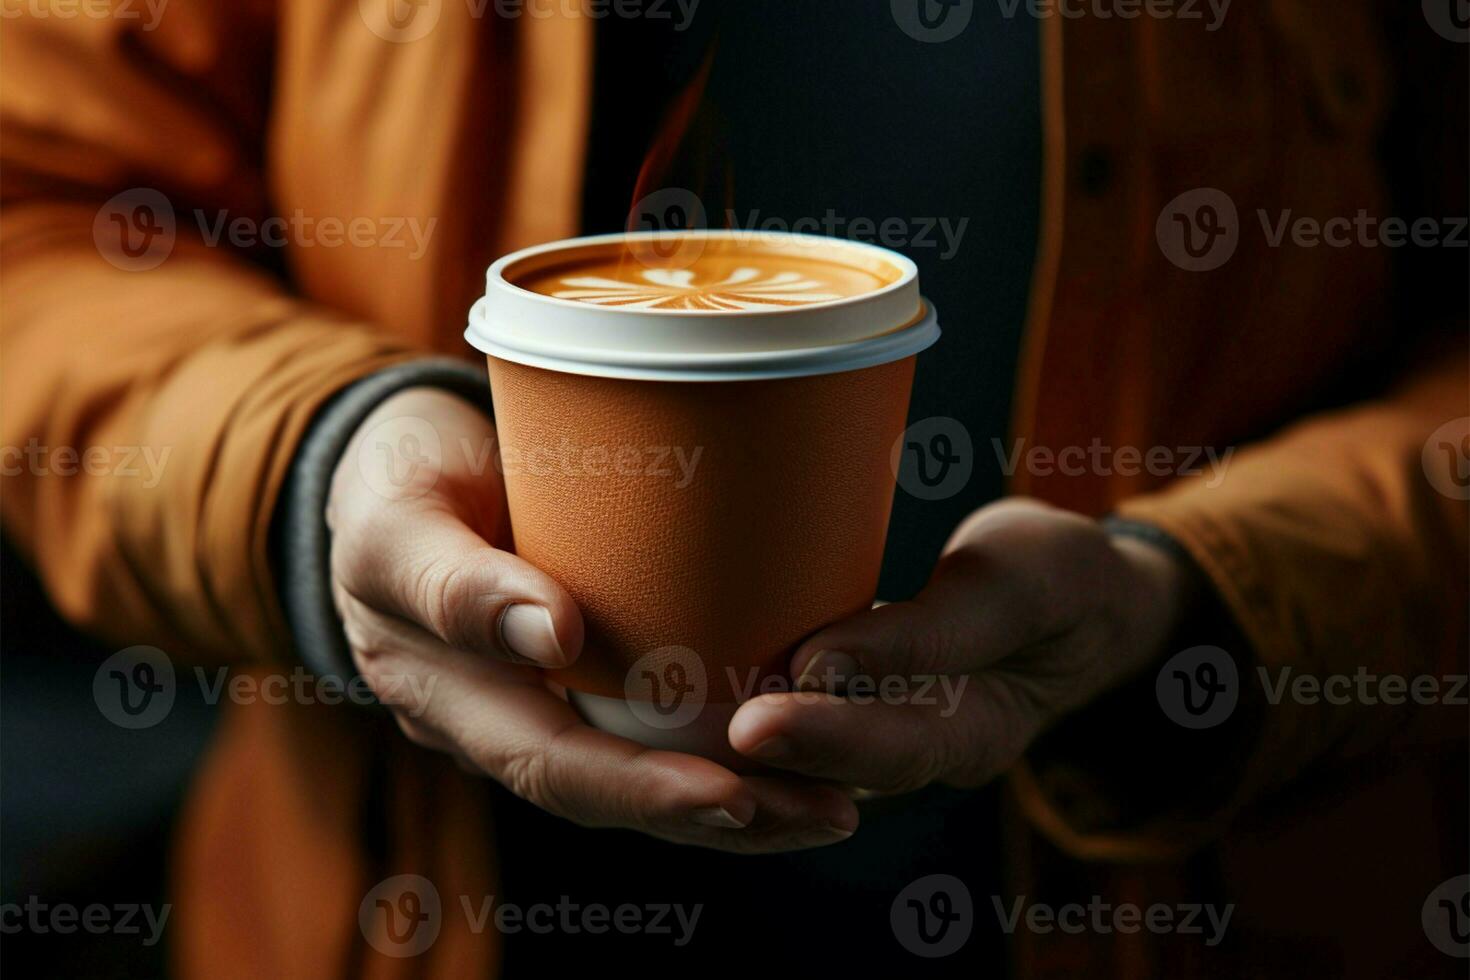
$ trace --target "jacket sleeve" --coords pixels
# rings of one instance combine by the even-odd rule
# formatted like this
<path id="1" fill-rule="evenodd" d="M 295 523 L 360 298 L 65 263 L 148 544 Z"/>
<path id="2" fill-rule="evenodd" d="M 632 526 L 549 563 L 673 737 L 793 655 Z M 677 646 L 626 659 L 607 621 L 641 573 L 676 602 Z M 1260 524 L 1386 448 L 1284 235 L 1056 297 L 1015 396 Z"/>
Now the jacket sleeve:
<path id="1" fill-rule="evenodd" d="M 5 533 L 31 561 L 55 605 L 76 625 L 118 644 L 153 643 L 187 659 L 280 655 L 288 644 L 266 545 L 277 492 L 301 434 L 320 403 L 355 380 L 409 355 L 371 328 L 292 297 L 276 276 L 203 232 L 193 213 L 263 218 L 267 204 L 259 164 L 267 121 L 270 29 L 247 3 L 194 5 L 159 19 L 24 17 L 5 19 L 5 57 L 0 60 L 0 124 L 5 128 L 3 214 L 0 218 L 0 336 L 6 373 L 0 403 L 5 491 L 0 508 Z"/>
<path id="2" fill-rule="evenodd" d="M 1105 861 L 1173 857 L 1219 835 L 1237 813 L 1308 774 L 1354 763 L 1368 753 L 1408 749 L 1417 754 L 1463 749 L 1470 597 L 1466 568 L 1470 545 L 1470 328 L 1465 319 L 1465 251 L 1443 246 L 1399 254 L 1396 293 L 1404 359 L 1381 374 L 1398 379 L 1378 393 L 1361 392 L 1358 402 L 1286 423 L 1275 435 L 1237 450 L 1220 480 L 1194 478 L 1120 504 L 1118 516 L 1158 527 L 1186 551 L 1209 585 L 1211 611 L 1172 650 L 1208 643 L 1225 649 L 1237 666 L 1239 701 L 1224 723 L 1198 731 L 1187 730 L 1163 716 L 1151 672 L 1067 720 L 1038 742 L 1011 782 L 1024 815 L 1056 844 L 1076 855 Z M 1466 89 L 1444 80 L 1465 77 L 1464 45 L 1444 44 L 1405 8 L 1397 64 L 1400 126 L 1385 173 L 1404 215 L 1465 215 Z M 1344 676 L 1328 695 L 1311 686 Z M 1287 686 L 1307 677 L 1301 699 Z"/>
<path id="3" fill-rule="evenodd" d="M 1200 477 L 1121 504 L 1119 516 L 1160 528 L 1186 551 L 1210 585 L 1224 615 L 1174 646 L 1209 643 L 1222 647 L 1236 664 L 1238 703 L 1219 727 L 1189 732 L 1166 719 L 1156 699 L 1153 672 L 1070 718 L 1036 745 L 1014 774 L 1013 787 L 1026 817 L 1064 850 L 1098 860 L 1146 860 L 1180 854 L 1218 835 L 1236 813 L 1311 769 L 1349 762 L 1370 750 L 1464 740 L 1464 707 L 1470 600 L 1465 569 L 1470 547 L 1470 424 L 1464 327 L 1460 339 L 1381 399 L 1302 420 L 1271 439 L 1238 451 L 1217 486 Z M 1306 676 L 1315 684 L 1346 677 L 1298 699 L 1287 686 Z M 1414 693 L 1414 678 L 1435 685 Z"/>

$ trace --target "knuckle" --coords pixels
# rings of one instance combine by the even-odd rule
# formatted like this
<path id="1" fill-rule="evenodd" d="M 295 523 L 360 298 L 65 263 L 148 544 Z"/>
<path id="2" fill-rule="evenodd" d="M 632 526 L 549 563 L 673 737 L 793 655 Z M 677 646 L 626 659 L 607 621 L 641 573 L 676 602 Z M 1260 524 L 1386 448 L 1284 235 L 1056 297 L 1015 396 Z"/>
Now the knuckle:
<path id="1" fill-rule="evenodd" d="M 550 763 L 545 752 L 532 750 L 510 754 L 497 769 L 501 781 L 512 793 L 540 808 L 555 813 L 562 813 L 555 805 L 551 787 Z"/>
<path id="2" fill-rule="evenodd" d="M 484 589 L 485 576 L 482 564 L 473 560 L 434 558 L 424 563 L 412 577 L 408 585 L 408 600 L 423 618 L 423 624 L 455 648 L 481 648 L 492 635 L 493 624 L 491 614 L 498 597 Z"/>

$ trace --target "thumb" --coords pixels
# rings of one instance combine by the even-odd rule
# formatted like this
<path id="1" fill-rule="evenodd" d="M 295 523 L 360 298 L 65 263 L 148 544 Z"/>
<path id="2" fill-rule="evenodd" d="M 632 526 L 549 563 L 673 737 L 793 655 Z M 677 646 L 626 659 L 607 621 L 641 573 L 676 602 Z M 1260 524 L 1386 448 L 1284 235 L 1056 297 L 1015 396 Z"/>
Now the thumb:
<path id="1" fill-rule="evenodd" d="M 972 673 L 994 663 L 1034 639 L 1030 603 L 1000 576 L 987 571 L 986 564 L 962 553 L 953 553 L 941 561 L 930 584 L 912 601 L 882 604 L 822 629 L 803 643 L 792 657 L 790 673 L 798 688 L 832 690 L 842 687 L 851 677 L 920 676 Z"/>
<path id="2" fill-rule="evenodd" d="M 415 622 L 450 646 L 503 659 L 553 668 L 569 665 L 582 650 L 584 623 L 573 599 L 554 580 L 518 556 L 493 548 L 451 512 L 427 508 L 391 514 L 368 534 L 357 536 L 354 545 L 343 549 L 338 576 L 345 590 L 368 606 Z"/>

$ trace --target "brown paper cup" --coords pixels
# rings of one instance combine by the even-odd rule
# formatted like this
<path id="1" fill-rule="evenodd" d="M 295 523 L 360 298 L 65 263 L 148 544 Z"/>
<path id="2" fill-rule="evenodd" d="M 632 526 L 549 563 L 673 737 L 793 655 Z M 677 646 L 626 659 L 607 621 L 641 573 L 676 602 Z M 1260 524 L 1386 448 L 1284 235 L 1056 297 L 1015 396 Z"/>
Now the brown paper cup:
<path id="1" fill-rule="evenodd" d="M 599 352 L 556 341 L 558 316 L 598 316 L 613 333 L 625 319 L 656 317 L 655 327 L 666 334 L 676 327 L 658 315 L 614 309 L 549 307 L 551 298 L 524 290 L 506 316 L 532 332 L 538 315 L 547 327 L 521 348 L 483 324 L 471 327 L 470 338 L 489 352 L 488 365 L 516 552 L 566 587 L 584 615 L 587 643 L 574 667 L 553 673 L 590 721 L 645 743 L 730 759 L 724 728 L 738 703 L 766 691 L 788 689 L 787 658 L 806 636 L 834 621 L 867 608 L 874 598 L 894 488 L 889 452 L 905 427 L 916 350 L 938 333 L 914 286 L 909 322 L 894 324 L 854 303 L 853 340 L 802 347 L 706 350 L 680 360 L 676 337 Z M 789 312 L 735 314 L 759 340 L 763 321 Z M 518 258 L 513 255 L 492 268 L 490 299 Z M 912 268 L 902 257 L 883 254 L 902 273 Z M 707 341 L 708 319 L 691 325 Z M 800 331 L 800 324 L 784 321 L 779 330 Z"/>

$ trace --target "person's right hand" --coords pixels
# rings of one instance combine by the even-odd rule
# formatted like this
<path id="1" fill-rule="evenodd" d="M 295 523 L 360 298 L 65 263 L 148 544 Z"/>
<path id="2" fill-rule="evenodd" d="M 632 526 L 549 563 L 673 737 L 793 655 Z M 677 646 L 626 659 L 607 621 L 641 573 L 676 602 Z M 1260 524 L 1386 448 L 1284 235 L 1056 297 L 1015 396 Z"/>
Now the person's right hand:
<path id="1" fill-rule="evenodd" d="M 570 596 L 552 579 L 508 551 L 509 533 L 502 475 L 494 464 L 495 428 L 481 413 L 457 397 L 437 389 L 417 388 L 389 397 L 363 422 L 336 468 L 325 517 L 332 532 L 331 561 L 333 592 L 358 671 L 389 708 L 408 739 L 451 755 L 470 771 L 487 774 L 533 804 L 585 826 L 634 828 L 664 839 L 742 852 L 787 850 L 834 843 L 852 834 L 858 813 L 846 793 L 832 785 L 786 776 L 744 778 L 702 757 L 650 749 L 587 726 L 538 668 L 566 666 L 578 657 L 584 636 L 581 616 Z"/>

